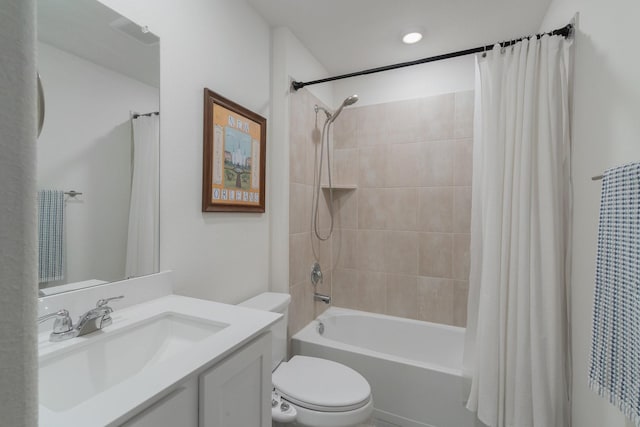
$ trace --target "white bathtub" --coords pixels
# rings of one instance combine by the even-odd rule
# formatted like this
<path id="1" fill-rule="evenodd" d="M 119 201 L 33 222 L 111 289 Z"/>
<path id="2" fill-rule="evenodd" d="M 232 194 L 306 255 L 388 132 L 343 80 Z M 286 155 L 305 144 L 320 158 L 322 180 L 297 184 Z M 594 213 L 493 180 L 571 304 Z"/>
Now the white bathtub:
<path id="1" fill-rule="evenodd" d="M 366 377 L 372 388 L 377 426 L 431 427 L 476 427 L 473 415 L 464 408 L 462 365 L 464 328 L 443 325 L 332 307 L 292 337 L 293 353 L 324 358 L 339 362 L 351 367 Z M 318 331 L 320 323 L 325 326 L 322 336 Z"/>

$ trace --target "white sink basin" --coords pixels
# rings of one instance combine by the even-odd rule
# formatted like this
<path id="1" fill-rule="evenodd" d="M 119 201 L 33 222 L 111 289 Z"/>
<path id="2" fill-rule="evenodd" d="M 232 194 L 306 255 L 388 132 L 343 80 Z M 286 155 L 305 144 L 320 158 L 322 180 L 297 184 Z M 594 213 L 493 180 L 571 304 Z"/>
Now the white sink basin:
<path id="1" fill-rule="evenodd" d="M 219 323 L 175 313 L 167 312 L 116 331 L 102 332 L 87 335 L 87 339 L 62 351 L 40 359 L 39 370 L 39 400 L 41 405 L 54 412 L 66 411 L 150 367 L 175 357 L 186 351 L 193 345 L 226 328 L 229 324 Z"/>

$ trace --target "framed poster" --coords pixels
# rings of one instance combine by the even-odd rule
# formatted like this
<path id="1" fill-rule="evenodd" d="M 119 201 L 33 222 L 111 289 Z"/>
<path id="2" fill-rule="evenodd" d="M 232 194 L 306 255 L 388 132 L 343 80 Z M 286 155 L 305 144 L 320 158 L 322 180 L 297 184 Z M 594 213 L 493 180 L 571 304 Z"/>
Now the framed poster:
<path id="1" fill-rule="evenodd" d="M 204 93 L 203 171 L 202 212 L 265 212 L 265 176 L 266 154 L 266 119 L 210 90 L 205 88 Z"/>

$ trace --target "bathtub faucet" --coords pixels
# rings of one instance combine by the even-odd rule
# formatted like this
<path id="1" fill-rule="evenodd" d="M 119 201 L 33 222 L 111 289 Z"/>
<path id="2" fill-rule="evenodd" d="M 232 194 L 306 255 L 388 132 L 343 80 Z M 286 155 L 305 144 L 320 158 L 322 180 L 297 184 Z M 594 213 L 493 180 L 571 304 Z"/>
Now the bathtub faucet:
<path id="1" fill-rule="evenodd" d="M 320 301 L 330 305 L 331 302 L 331 296 L 321 294 L 317 293 L 314 293 L 314 301 Z"/>

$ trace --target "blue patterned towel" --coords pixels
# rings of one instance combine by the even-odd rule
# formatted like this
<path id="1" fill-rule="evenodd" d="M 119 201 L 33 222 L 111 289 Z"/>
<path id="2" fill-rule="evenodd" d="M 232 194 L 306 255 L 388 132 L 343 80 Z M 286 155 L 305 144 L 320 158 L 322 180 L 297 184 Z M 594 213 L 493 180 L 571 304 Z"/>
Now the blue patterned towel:
<path id="1" fill-rule="evenodd" d="M 603 175 L 597 253 L 592 335 L 591 362 L 589 377 L 589 386 L 607 399 L 640 427 L 640 164 L 635 163 L 607 170 Z"/>
<path id="2" fill-rule="evenodd" d="M 64 248 L 63 244 L 64 228 L 64 192 L 57 190 L 40 190 L 38 193 L 38 226 L 39 250 L 38 260 L 39 278 L 39 282 L 49 282 L 63 279 L 64 257 Z"/>

